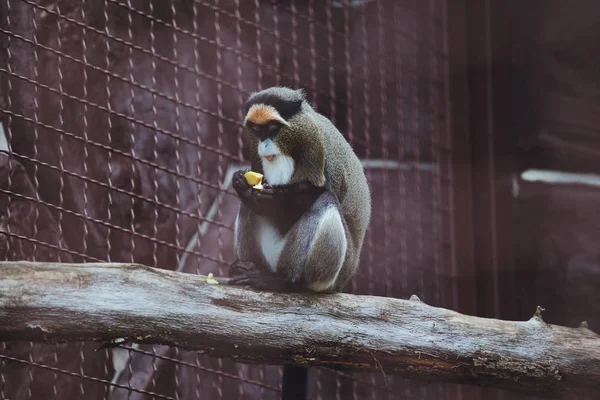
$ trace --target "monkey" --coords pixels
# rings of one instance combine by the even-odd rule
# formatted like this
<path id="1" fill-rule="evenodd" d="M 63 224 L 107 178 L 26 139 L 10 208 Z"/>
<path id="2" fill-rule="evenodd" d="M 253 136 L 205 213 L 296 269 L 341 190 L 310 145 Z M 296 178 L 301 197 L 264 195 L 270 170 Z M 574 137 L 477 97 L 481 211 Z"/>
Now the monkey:
<path id="1" fill-rule="evenodd" d="M 351 146 L 330 120 L 315 110 L 307 101 L 303 90 L 284 87 L 270 87 L 250 95 L 245 106 L 246 113 L 243 124 L 250 137 L 249 155 L 251 170 L 264 175 L 262 190 L 254 189 L 244 178 L 244 170 L 236 171 L 232 178 L 232 185 L 241 202 L 234 225 L 234 260 L 230 267 L 230 284 L 251 286 L 257 289 L 278 292 L 302 292 L 331 293 L 340 292 L 356 272 L 365 235 L 371 216 L 371 194 L 363 167 Z"/>

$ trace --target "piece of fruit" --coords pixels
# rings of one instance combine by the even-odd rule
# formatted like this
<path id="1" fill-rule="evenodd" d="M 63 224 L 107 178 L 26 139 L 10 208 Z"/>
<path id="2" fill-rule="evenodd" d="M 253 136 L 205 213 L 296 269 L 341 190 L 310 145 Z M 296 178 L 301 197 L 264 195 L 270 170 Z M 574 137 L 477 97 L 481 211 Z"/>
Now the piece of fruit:
<path id="1" fill-rule="evenodd" d="M 211 273 L 209 273 L 207 277 L 206 282 L 209 284 L 214 284 L 218 285 L 219 284 L 218 281 L 213 278 L 213 274 Z"/>
<path id="2" fill-rule="evenodd" d="M 244 173 L 244 176 L 248 184 L 252 186 L 257 186 L 255 185 L 261 184 L 263 176 L 262 174 L 255 172 L 251 171 Z"/>

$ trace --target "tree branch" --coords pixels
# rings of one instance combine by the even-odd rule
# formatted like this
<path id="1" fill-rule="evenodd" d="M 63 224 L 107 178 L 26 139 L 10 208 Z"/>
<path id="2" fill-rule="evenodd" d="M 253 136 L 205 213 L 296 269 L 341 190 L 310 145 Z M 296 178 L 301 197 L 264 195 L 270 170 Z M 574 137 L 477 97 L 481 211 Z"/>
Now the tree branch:
<path id="1" fill-rule="evenodd" d="M 521 392 L 554 395 L 563 392 L 587 394 L 600 392 L 600 336 L 583 326 L 577 329 L 546 324 L 541 318 L 541 308 L 529 321 L 517 322 L 473 317 L 424 304 L 415 295 L 408 300 L 346 294 L 314 295 L 262 293 L 238 287 L 206 283 L 206 277 L 156 269 L 132 264 L 67 264 L 3 262 L 0 266 L 0 340 L 26 340 L 46 342 L 59 342 L 85 340 L 107 341 L 123 337 L 139 343 L 164 344 L 252 363 L 314 365 L 372 371 L 425 380 L 485 385 Z"/>

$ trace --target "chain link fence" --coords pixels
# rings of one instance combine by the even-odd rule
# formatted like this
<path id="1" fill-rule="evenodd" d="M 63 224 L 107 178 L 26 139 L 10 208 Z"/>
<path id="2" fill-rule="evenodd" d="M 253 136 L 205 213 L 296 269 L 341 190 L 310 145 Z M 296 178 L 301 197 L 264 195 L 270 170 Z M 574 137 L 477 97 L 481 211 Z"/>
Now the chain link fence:
<path id="1" fill-rule="evenodd" d="M 290 0 L 286 1 L 240 0 L 149 1 L 133 0 L 2 0 L 0 28 L 0 81 L 3 136 L 7 139 L 1 155 L 0 257 L 5 260 L 134 262 L 189 273 L 225 275 L 232 258 L 233 223 L 239 202 L 230 186 L 231 174 L 246 163 L 247 134 L 242 130 L 243 104 L 250 93 L 276 84 L 305 89 L 311 103 L 338 126 L 364 163 L 373 195 L 373 214 L 358 275 L 346 288 L 351 293 L 407 298 L 413 293 L 429 304 L 448 307 L 445 290 L 454 290 L 444 279 L 452 263 L 449 225 L 452 216 L 449 137 L 447 115 L 446 0 Z M 133 345 L 97 351 L 98 343 L 46 345 L 23 342 L 0 343 L 0 399 L 279 399 L 282 367 L 247 365 L 163 346 Z M 309 398 L 318 399 L 441 398 L 457 389 L 450 385 L 426 385 L 388 376 L 313 368 L 309 372 Z"/>

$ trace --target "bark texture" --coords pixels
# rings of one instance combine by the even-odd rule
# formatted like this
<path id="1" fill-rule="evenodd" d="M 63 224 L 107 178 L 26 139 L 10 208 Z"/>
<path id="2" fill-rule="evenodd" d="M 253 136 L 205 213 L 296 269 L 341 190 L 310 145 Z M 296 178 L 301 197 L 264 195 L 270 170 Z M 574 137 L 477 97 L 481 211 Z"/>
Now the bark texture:
<path id="1" fill-rule="evenodd" d="M 26 340 L 46 342 L 89 341 L 107 341 L 122 338 L 139 343 L 164 344 L 252 363 L 275 364 L 317 365 L 358 370 L 369 370 L 427 380 L 485 385 L 527 393 L 554 395 L 567 392 L 588 395 L 600 392 L 600 336 L 583 326 L 577 329 L 545 324 L 539 308 L 530 320 L 514 322 L 466 316 L 449 310 L 425 305 L 415 295 L 409 300 L 344 294 L 315 295 L 262 293 L 243 288 L 228 286 L 223 278 L 218 285 L 206 283 L 206 277 L 156 269 L 134 264 L 76 264 L 4 262 L 0 264 L 0 340 Z"/>

